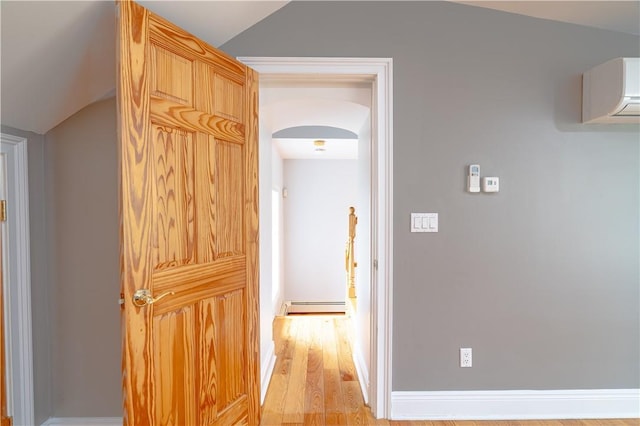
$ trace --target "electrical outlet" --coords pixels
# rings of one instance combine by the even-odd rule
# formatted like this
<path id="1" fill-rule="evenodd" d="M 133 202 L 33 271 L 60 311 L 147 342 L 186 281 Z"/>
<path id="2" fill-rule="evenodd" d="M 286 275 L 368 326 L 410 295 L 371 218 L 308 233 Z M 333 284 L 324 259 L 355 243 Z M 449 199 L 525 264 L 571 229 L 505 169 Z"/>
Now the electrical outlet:
<path id="1" fill-rule="evenodd" d="M 472 367 L 472 348 L 460 348 L 460 367 Z"/>

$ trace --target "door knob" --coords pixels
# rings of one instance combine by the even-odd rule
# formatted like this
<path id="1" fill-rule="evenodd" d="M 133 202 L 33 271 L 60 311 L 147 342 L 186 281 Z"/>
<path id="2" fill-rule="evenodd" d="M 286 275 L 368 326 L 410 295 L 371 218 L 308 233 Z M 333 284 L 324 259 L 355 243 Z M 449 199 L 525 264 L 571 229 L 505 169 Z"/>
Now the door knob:
<path id="1" fill-rule="evenodd" d="M 152 296 L 150 291 L 146 289 L 140 289 L 135 292 L 133 296 L 133 304 L 136 306 L 141 307 L 152 304 L 158 301 L 166 296 L 176 294 L 173 291 L 167 292 L 155 298 Z"/>

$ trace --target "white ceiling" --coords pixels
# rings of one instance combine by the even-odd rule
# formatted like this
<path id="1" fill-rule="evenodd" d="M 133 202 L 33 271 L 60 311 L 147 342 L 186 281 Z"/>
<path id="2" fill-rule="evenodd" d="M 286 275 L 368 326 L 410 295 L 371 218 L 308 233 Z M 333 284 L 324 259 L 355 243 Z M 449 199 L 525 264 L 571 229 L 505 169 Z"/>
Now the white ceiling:
<path id="1" fill-rule="evenodd" d="M 312 138 L 274 138 L 272 141 L 275 145 L 282 159 L 302 159 L 325 160 L 333 159 L 348 160 L 354 160 L 358 158 L 358 139 L 333 139 L 323 138 L 324 144 L 324 151 L 319 152 L 315 150 L 314 142 L 318 139 Z"/>
<path id="2" fill-rule="evenodd" d="M 0 2 L 1 32 L 1 122 L 10 126 L 43 134 L 85 106 L 113 93 L 115 85 L 115 58 L 114 3 L 110 1 L 4 1 Z M 176 23 L 214 46 L 218 46 L 287 4 L 287 1 L 168 1 L 140 1 L 144 6 Z M 640 1 L 567 1 L 493 1 L 459 2 L 547 19 L 557 20 L 635 34 L 640 34 Z"/>
<path id="3" fill-rule="evenodd" d="M 2 124 L 43 134 L 87 105 L 114 93 L 116 73 L 115 52 L 115 2 L 100 0 L 74 1 L 1 1 L 0 2 L 1 30 L 1 118 Z M 288 1 L 139 1 L 142 5 L 179 25 L 214 46 L 220 45 L 285 5 Z"/>
<path id="4" fill-rule="evenodd" d="M 459 3 L 534 17 L 594 27 L 613 31 L 640 35 L 640 2 L 631 0 L 615 1 L 609 0 L 591 1 L 559 1 L 549 0 L 527 1 L 523 0 L 511 1 L 463 1 L 453 0 Z"/>
<path id="5" fill-rule="evenodd" d="M 284 129 L 297 128 L 305 126 L 327 126 L 346 130 L 358 135 L 369 117 L 372 96 L 371 85 L 355 82 L 347 84 L 343 83 L 310 80 L 305 82 L 297 81 L 289 84 L 285 82 L 278 84 L 262 84 L 260 95 L 260 115 L 261 125 L 267 133 L 273 134 Z M 348 139 L 328 138 L 321 134 L 297 138 L 277 138 L 273 141 L 282 159 L 358 159 L 358 139 Z M 316 153 L 314 143 L 317 138 L 325 141 L 325 152 Z"/>
<path id="6" fill-rule="evenodd" d="M 356 103 L 334 99 L 329 99 L 306 96 L 302 93 L 290 100 L 282 101 L 264 106 L 260 109 L 261 113 L 261 119 L 267 122 L 274 133 L 280 130 L 292 127 L 317 125 L 335 127 L 348 130 L 358 135 L 369 112 L 369 108 Z M 300 89 L 303 93 L 305 89 Z"/>

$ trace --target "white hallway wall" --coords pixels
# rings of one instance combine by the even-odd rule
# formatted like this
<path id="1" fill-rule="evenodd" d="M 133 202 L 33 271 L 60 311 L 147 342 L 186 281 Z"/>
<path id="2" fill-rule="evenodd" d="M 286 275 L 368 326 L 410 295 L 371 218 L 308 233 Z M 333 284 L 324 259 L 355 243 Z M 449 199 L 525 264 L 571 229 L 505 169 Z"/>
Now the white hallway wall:
<path id="1" fill-rule="evenodd" d="M 356 310 L 354 322 L 355 333 L 353 345 L 360 382 L 364 389 L 365 398 L 368 400 L 370 381 L 369 373 L 371 369 L 371 308 L 372 268 L 371 255 L 372 251 L 371 230 L 371 180 L 371 153 L 372 149 L 371 120 L 370 115 L 359 132 L 358 149 L 357 194 L 356 214 L 358 218 L 355 241 L 355 252 L 357 264 L 355 281 L 356 291 Z"/>
<path id="2" fill-rule="evenodd" d="M 261 121 L 259 142 L 260 150 L 259 162 L 260 210 L 260 316 L 260 349 L 261 365 L 262 393 L 264 397 L 274 360 L 274 345 L 272 331 L 272 322 L 282 303 L 282 290 L 276 300 L 272 300 L 273 286 L 272 278 L 273 266 L 272 239 L 272 202 L 271 193 L 272 189 L 282 190 L 282 160 L 272 144 L 271 131 L 267 124 Z"/>
<path id="3" fill-rule="evenodd" d="M 348 209 L 357 203 L 357 160 L 284 160 L 284 185 L 287 189 L 288 195 L 284 200 L 284 300 L 301 301 L 344 301 L 346 293 L 345 280 L 344 253 L 348 232 Z"/>

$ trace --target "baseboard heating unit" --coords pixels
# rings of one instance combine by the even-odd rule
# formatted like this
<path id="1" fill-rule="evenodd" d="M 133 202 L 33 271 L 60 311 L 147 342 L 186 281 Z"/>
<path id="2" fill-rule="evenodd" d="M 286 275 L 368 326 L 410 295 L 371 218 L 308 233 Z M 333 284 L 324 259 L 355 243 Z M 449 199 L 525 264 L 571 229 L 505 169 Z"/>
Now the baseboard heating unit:
<path id="1" fill-rule="evenodd" d="M 288 301 L 283 304 L 281 315 L 297 314 L 304 313 L 346 313 L 346 306 L 345 302 L 306 302 Z"/>

